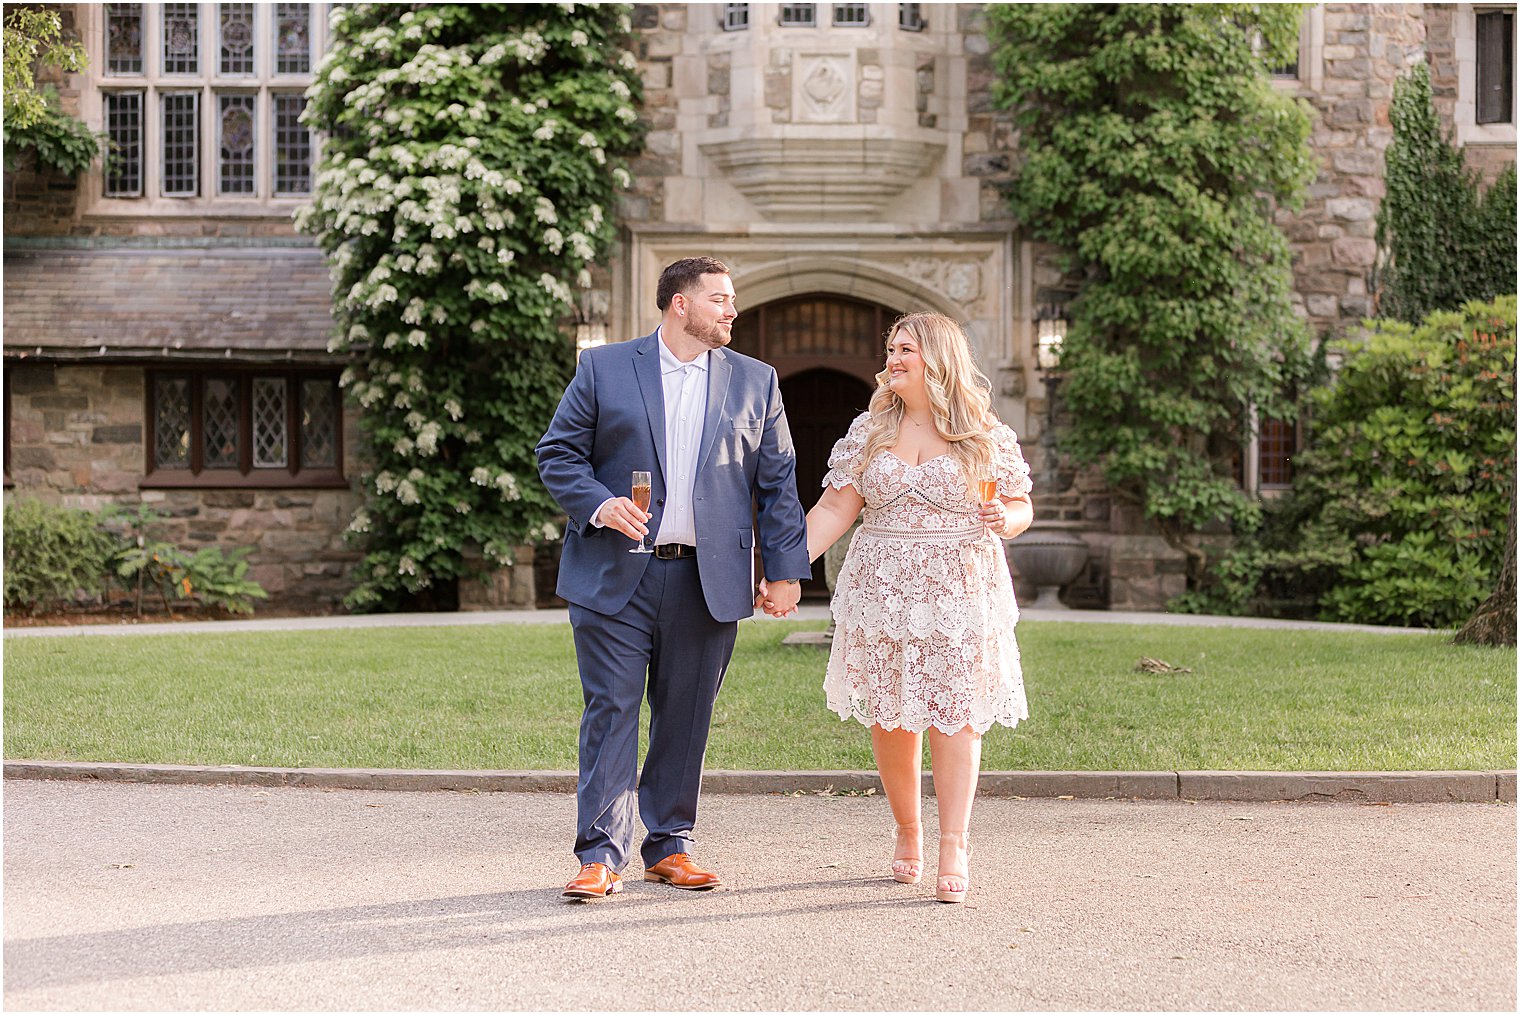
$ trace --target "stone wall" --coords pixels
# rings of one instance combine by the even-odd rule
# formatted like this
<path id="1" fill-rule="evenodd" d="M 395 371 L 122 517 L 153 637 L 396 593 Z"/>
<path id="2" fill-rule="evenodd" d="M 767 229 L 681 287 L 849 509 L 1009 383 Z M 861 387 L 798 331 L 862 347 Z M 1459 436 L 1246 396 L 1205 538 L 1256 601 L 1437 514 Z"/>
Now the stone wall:
<path id="1" fill-rule="evenodd" d="M 1304 208 L 1296 214 L 1282 213 L 1278 218 L 1294 248 L 1295 302 L 1318 334 L 1338 334 L 1375 312 L 1368 286 L 1378 250 L 1374 238 L 1377 206 L 1384 194 L 1383 153 L 1393 136 L 1387 115 L 1394 81 L 1423 57 L 1424 29 L 1419 5 L 1330 4 L 1325 7 L 1322 82 L 1316 90 L 1301 82 L 1295 93 L 1312 107 L 1314 120 L 1310 144 L 1320 164 L 1318 176 L 1308 189 Z"/>
<path id="2" fill-rule="evenodd" d="M 96 511 L 109 504 L 146 504 L 167 517 L 157 534 L 191 551 L 214 545 L 225 550 L 252 545 L 251 572 L 269 594 L 271 607 L 335 610 L 351 587 L 347 574 L 360 556 L 344 544 L 343 533 L 359 498 L 352 490 L 159 490 L 139 488 L 144 468 L 144 373 L 142 367 L 118 365 L 54 365 L 9 361 L 6 366 L 10 397 L 9 498 L 29 498 Z M 345 459 L 352 476 L 360 450 L 357 421 L 350 410 L 344 417 Z"/>

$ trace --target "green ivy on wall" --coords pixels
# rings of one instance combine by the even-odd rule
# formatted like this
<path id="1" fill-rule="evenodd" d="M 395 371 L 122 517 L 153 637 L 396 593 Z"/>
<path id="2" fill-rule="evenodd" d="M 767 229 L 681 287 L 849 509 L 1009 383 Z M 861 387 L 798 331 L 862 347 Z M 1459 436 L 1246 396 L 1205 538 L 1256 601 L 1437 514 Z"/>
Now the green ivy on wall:
<path id="1" fill-rule="evenodd" d="M 1467 168 L 1463 153 L 1445 135 L 1434 106 L 1429 66 L 1422 62 L 1396 82 L 1389 115 L 1394 137 L 1385 152 L 1386 195 L 1379 206 L 1376 235 L 1382 261 L 1376 282 L 1380 315 L 1417 323 L 1433 310 L 1454 310 L 1470 299 L 1485 300 L 1516 291 L 1516 174 L 1513 162 L 1484 193 L 1477 173 Z"/>
<path id="2" fill-rule="evenodd" d="M 1310 119 L 1304 106 L 1272 88 L 1268 70 L 1296 54 L 1300 11 L 1296 5 L 1208 4 L 996 5 L 988 9 L 1000 104 L 1016 112 L 1021 159 L 1009 198 L 1025 235 L 1063 247 L 1084 277 L 1060 360 L 1067 378 L 1061 392 L 1072 422 L 1060 434 L 1061 452 L 1080 463 L 1097 463 L 1117 496 L 1141 508 L 1170 544 L 1187 553 L 1190 579 L 1201 579 L 1207 559 L 1196 538 L 1202 528 L 1223 521 L 1250 528 L 1259 506 L 1239 488 L 1233 463 L 1249 440 L 1251 408 L 1263 417 L 1290 418 L 1293 389 L 1309 370 L 1307 329 L 1292 311 L 1289 245 L 1273 219 L 1278 206 L 1292 206 L 1316 171 L 1307 146 Z"/>
<path id="3" fill-rule="evenodd" d="M 331 46 L 310 92 L 306 123 L 329 134 L 311 205 L 297 225 L 316 234 L 332 265 L 337 333 L 330 348 L 353 356 L 342 382 L 359 407 L 374 469 L 362 477 L 368 500 L 349 527 L 367 550 L 349 606 L 359 609 L 393 608 L 426 598 L 441 583 L 470 576 L 480 564 L 512 564 L 515 545 L 556 539 L 557 507 L 538 482 L 533 450 L 573 369 L 573 347 L 561 325 L 614 239 L 612 212 L 619 190 L 632 184 L 620 161 L 639 149 L 637 64 L 625 47 L 630 27 L 625 5 L 473 4 L 369 4 L 334 8 Z"/>

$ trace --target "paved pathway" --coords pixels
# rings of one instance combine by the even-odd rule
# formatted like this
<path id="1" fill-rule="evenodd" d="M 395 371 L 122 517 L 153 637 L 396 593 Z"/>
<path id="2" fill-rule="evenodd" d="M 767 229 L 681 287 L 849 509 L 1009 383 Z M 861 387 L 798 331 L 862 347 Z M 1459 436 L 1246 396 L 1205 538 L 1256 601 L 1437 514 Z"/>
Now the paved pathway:
<path id="1" fill-rule="evenodd" d="M 712 795 L 704 799 L 701 852 L 729 881 L 725 891 L 693 895 L 632 879 L 624 896 L 594 904 L 562 903 L 556 891 L 574 869 L 567 842 L 574 806 L 569 794 L 443 793 L 13 781 L 4 784 L 4 1004 L 9 1010 L 359 1009 L 636 1010 L 1405 1009 L 1514 1011 L 1516 1000 L 1516 810 L 1504 804 L 1393 805 L 985 799 L 975 817 L 972 903 L 959 907 L 934 904 L 931 885 L 899 886 L 883 877 L 891 824 L 881 798 Z"/>

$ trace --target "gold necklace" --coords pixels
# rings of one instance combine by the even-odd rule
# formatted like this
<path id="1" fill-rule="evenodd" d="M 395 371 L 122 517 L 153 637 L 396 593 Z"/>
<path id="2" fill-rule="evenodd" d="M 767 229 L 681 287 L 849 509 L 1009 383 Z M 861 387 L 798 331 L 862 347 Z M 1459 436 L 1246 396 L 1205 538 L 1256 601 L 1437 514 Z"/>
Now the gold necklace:
<path id="1" fill-rule="evenodd" d="M 916 420 L 912 418 L 912 416 L 905 411 L 904 413 L 904 417 L 916 427 L 921 428 L 928 424 L 920 423 Z"/>

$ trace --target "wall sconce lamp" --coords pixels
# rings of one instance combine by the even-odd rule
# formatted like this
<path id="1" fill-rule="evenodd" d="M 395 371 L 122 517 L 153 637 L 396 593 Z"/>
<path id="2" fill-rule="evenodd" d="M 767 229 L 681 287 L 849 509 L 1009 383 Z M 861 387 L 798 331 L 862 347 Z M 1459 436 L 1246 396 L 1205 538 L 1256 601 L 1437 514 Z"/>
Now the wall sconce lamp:
<path id="1" fill-rule="evenodd" d="M 1036 366 L 1043 372 L 1052 372 L 1060 369 L 1060 353 L 1069 324 L 1064 303 L 1049 302 L 1038 304 L 1034 318 L 1036 326 Z"/>

